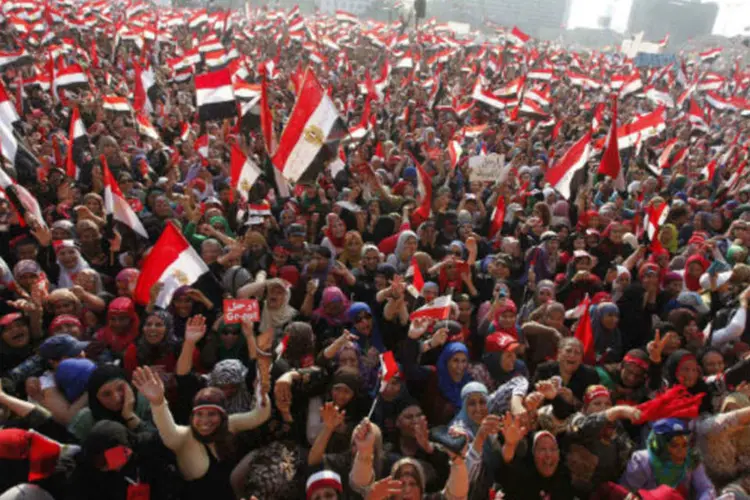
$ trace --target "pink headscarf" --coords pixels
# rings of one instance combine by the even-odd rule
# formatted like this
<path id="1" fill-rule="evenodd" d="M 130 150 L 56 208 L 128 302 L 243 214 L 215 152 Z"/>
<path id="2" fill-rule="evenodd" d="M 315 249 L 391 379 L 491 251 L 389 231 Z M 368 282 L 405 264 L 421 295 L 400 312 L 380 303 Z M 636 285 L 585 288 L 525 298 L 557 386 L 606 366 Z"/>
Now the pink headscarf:
<path id="1" fill-rule="evenodd" d="M 324 319 L 328 322 L 330 326 L 341 326 L 347 322 L 347 312 L 349 308 L 349 301 L 345 294 L 336 286 L 328 286 L 323 292 L 321 302 L 319 307 L 313 311 L 313 317 L 316 319 Z M 325 311 L 325 307 L 330 304 L 336 302 L 340 302 L 342 305 L 340 313 L 335 316 L 331 316 Z"/>

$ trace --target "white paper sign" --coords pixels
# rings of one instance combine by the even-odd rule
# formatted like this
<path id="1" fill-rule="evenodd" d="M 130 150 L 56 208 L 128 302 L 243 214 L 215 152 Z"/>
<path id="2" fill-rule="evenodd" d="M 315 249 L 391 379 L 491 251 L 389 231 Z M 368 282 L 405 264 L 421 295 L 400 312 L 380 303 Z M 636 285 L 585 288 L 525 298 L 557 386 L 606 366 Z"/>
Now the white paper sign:
<path id="1" fill-rule="evenodd" d="M 469 160 L 470 176 L 470 181 L 492 182 L 501 181 L 505 174 L 505 156 L 494 153 L 491 154 L 471 157 Z"/>

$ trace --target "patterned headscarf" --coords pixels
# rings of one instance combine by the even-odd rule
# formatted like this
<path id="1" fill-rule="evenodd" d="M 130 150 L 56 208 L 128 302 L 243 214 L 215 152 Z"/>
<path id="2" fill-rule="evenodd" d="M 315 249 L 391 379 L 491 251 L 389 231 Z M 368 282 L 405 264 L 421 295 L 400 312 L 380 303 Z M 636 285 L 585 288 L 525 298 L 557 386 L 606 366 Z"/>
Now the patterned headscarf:
<path id="1" fill-rule="evenodd" d="M 248 370 L 242 362 L 236 359 L 227 359 L 218 362 L 208 376 L 208 382 L 210 386 L 221 388 L 221 386 L 232 385 L 236 386 L 236 392 L 227 401 L 226 409 L 228 414 L 232 414 L 246 412 L 252 409 L 253 403 L 253 399 L 251 394 L 246 385 L 245 380 Z"/>

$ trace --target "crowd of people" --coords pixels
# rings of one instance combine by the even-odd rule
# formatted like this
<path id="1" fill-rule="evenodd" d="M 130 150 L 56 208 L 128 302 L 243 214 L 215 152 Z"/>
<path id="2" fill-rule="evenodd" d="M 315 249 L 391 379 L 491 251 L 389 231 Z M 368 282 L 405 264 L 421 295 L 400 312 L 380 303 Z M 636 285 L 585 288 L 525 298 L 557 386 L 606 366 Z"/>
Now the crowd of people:
<path id="1" fill-rule="evenodd" d="M 0 222 L 0 500 L 269 499 L 740 499 L 750 497 L 750 192 L 745 183 L 750 139 L 744 101 L 750 78 L 738 64 L 720 74 L 694 54 L 683 54 L 668 68 L 639 68 L 617 53 L 574 51 L 509 30 L 476 43 L 476 34 L 456 35 L 433 21 L 384 23 L 263 7 L 233 12 L 162 8 L 136 2 L 7 2 L 2 3 L 0 131 L 3 135 Z M 320 145 L 323 153 L 296 182 L 288 182 L 273 154 L 280 137 L 298 124 L 304 68 L 314 72 L 350 133 Z M 207 266 L 204 276 L 178 287 L 160 280 L 141 295 L 156 241 L 174 228 Z M 237 117 L 200 120 L 193 77 L 215 70 L 217 50 L 221 68 L 230 68 L 238 105 Z M 664 124 L 613 150 L 622 165 L 618 177 L 599 165 L 612 155 L 613 132 L 661 109 Z M 223 306 L 225 299 L 256 299 L 258 320 L 230 321 Z M 232 163 L 238 149 L 261 173 L 252 186 L 238 184 Z M 581 165 L 557 176 L 587 133 L 592 142 Z M 494 180 L 478 177 L 483 157 L 505 156 Z M 241 91 L 263 84 L 261 102 L 247 112 Z M 635 73 L 640 87 L 628 96 L 613 83 Z M 76 64 L 87 77 L 76 89 L 64 78 Z M 144 231 L 122 217 L 124 200 Z M 127 112 L 112 106 L 112 97 L 122 98 Z M 77 112 L 86 130 L 74 127 Z"/>

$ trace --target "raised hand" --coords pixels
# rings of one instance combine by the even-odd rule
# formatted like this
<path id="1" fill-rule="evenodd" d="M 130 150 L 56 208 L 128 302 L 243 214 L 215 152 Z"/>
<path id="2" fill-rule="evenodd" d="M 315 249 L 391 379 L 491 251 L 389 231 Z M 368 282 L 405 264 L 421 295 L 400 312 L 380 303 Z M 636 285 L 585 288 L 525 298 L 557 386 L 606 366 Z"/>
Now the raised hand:
<path id="1" fill-rule="evenodd" d="M 501 431 L 507 444 L 515 446 L 524 438 L 528 431 L 527 427 L 521 424 L 521 419 L 513 416 L 510 412 L 506 412 L 505 417 L 504 415 Z"/>
<path id="2" fill-rule="evenodd" d="M 545 399 L 550 400 L 554 399 L 557 395 L 557 388 L 554 383 L 550 380 L 543 380 L 535 384 L 535 390 L 543 395 Z"/>
<path id="3" fill-rule="evenodd" d="M 661 363 L 662 357 L 662 352 L 668 340 L 668 336 L 661 338 L 660 330 L 656 329 L 654 339 L 647 344 L 647 351 L 649 355 L 650 360 L 656 364 Z"/>
<path id="4" fill-rule="evenodd" d="M 344 422 L 346 410 L 341 411 L 333 402 L 326 402 L 321 408 L 321 418 L 326 428 L 332 431 Z"/>
<path id="5" fill-rule="evenodd" d="M 206 332 L 206 320 L 204 316 L 200 315 L 197 315 L 192 317 L 188 320 L 185 332 L 185 341 L 194 345 L 200 341 L 204 336 Z"/>
<path id="6" fill-rule="evenodd" d="M 153 405 L 161 405 L 164 401 L 164 386 L 160 376 L 159 378 L 149 366 L 136 368 L 133 374 L 132 382 L 141 394 Z"/>
<path id="7" fill-rule="evenodd" d="M 408 336 L 410 339 L 417 340 L 421 338 L 426 332 L 430 325 L 430 320 L 427 318 L 417 318 L 411 322 L 410 328 L 408 332 Z"/>
<path id="8" fill-rule="evenodd" d="M 482 421 L 479 428 L 478 433 L 486 437 L 497 434 L 500 430 L 502 425 L 502 419 L 498 415 L 492 414 L 488 414 Z"/>
<path id="9" fill-rule="evenodd" d="M 434 348 L 439 347 L 446 343 L 448 338 L 449 332 L 447 328 L 441 328 L 435 332 L 430 341 L 430 345 Z"/>
<path id="10" fill-rule="evenodd" d="M 429 440 L 429 430 L 427 418 L 423 415 L 414 421 L 414 433 L 417 443 L 423 450 L 429 454 L 433 451 L 433 447 Z"/>
<path id="11" fill-rule="evenodd" d="M 392 498 L 400 498 L 403 492 L 403 484 L 401 480 L 394 479 L 390 476 L 385 478 L 372 484 L 367 495 L 366 500 L 386 500 Z"/>
<path id="12" fill-rule="evenodd" d="M 134 416 L 134 410 L 136 398 L 131 386 L 127 382 L 123 382 L 122 385 L 124 396 L 122 409 L 121 413 L 122 417 L 126 421 L 130 419 Z"/>
<path id="13" fill-rule="evenodd" d="M 353 434 L 353 438 L 357 452 L 358 453 L 364 455 L 368 455 L 372 454 L 374 449 L 375 435 L 372 429 L 372 425 L 368 418 L 364 418 L 355 428 Z"/>

